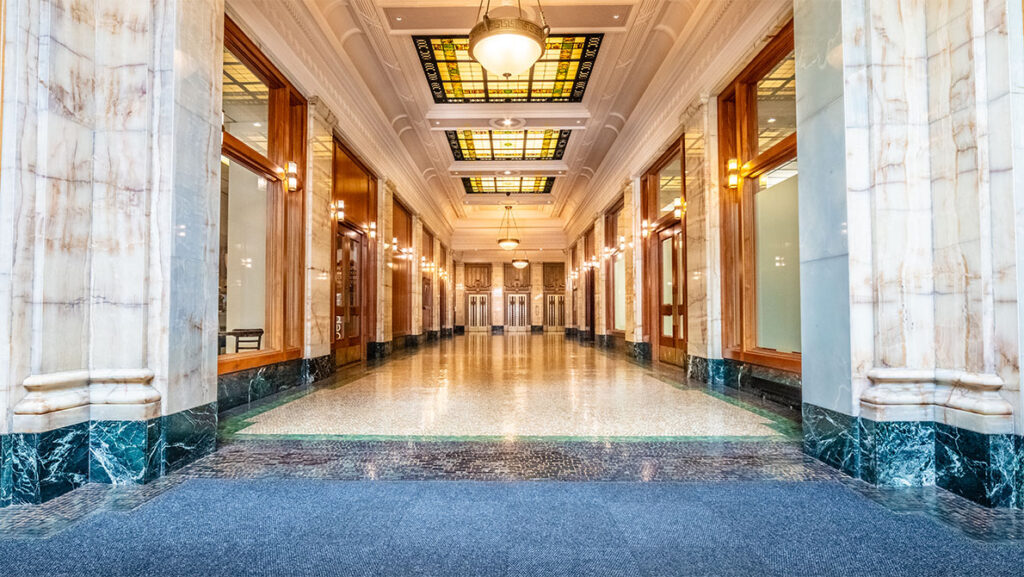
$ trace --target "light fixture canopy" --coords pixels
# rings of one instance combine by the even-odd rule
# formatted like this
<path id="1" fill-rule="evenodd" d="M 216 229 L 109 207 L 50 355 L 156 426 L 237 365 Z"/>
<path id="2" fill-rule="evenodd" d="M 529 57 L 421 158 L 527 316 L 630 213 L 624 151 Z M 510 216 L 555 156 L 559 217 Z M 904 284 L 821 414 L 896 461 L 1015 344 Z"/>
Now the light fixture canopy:
<path id="1" fill-rule="evenodd" d="M 490 0 L 486 0 L 486 10 L 482 0 L 480 8 L 484 15 L 469 33 L 469 54 L 490 73 L 506 79 L 526 73 L 537 61 L 543 55 L 544 47 L 549 31 L 539 0 L 538 5 L 542 22 L 538 24 L 524 18 L 520 0 L 518 4 L 518 16 L 490 18 Z"/>

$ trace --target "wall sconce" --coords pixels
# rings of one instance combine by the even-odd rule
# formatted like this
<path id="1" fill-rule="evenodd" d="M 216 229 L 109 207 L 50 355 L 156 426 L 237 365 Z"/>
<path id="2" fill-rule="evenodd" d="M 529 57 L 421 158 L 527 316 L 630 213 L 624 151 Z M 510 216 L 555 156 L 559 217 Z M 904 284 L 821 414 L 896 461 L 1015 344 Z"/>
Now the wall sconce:
<path id="1" fill-rule="evenodd" d="M 678 197 L 673 200 L 674 208 L 673 214 L 676 219 L 681 219 L 685 212 L 686 204 L 681 197 Z"/>
<path id="2" fill-rule="evenodd" d="M 376 238 L 376 224 L 375 222 L 371 222 L 369 226 L 369 236 L 372 240 Z"/>
<path id="3" fill-rule="evenodd" d="M 297 163 L 293 161 L 286 162 L 285 174 L 288 191 L 296 191 L 298 188 L 298 168 Z"/>
<path id="4" fill-rule="evenodd" d="M 728 188 L 737 188 L 739 180 L 739 168 L 738 159 L 729 159 L 727 163 L 727 170 Z"/>
<path id="5" fill-rule="evenodd" d="M 394 251 L 398 251 L 398 241 L 397 237 L 393 237 L 391 245 L 392 250 Z"/>
<path id="6" fill-rule="evenodd" d="M 641 230 L 641 234 L 642 238 L 646 238 L 648 237 L 650 232 L 649 227 L 649 223 L 647 220 L 643 220 Z"/>
<path id="7" fill-rule="evenodd" d="M 332 212 L 335 219 L 339 222 L 344 221 L 345 217 L 345 202 L 342 200 L 336 200 L 332 207 Z"/>
<path id="8" fill-rule="evenodd" d="M 625 236 L 620 236 L 619 239 L 619 250 L 620 252 L 624 252 L 626 247 L 625 238 Z"/>

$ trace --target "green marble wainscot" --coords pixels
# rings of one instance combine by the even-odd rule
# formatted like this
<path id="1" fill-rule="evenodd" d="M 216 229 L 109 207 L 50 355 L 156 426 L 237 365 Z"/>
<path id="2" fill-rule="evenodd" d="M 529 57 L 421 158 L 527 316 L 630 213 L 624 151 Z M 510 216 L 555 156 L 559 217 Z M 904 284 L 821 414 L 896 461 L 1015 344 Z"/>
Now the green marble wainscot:
<path id="1" fill-rule="evenodd" d="M 39 504 L 87 483 L 89 476 L 89 423 L 84 422 L 41 433 L 16 433 L 9 435 L 10 449 L 10 504 Z"/>
<path id="2" fill-rule="evenodd" d="M 141 421 L 92 421 L 89 426 L 89 479 L 93 482 L 113 484 L 117 485 L 146 483 L 160 476 L 162 472 L 163 456 L 162 417 Z"/>
<path id="3" fill-rule="evenodd" d="M 804 452 L 852 476 L 859 476 L 860 468 L 859 426 L 855 417 L 847 415 L 808 403 L 803 403 L 802 410 L 803 448 Z"/>
<path id="4" fill-rule="evenodd" d="M 875 485 L 893 487 L 930 486 L 935 484 L 935 423 L 928 421 L 906 421 L 878 422 L 868 419 L 858 419 L 860 452 L 860 478 Z"/>
<path id="5" fill-rule="evenodd" d="M 171 472 L 213 452 L 216 448 L 216 441 L 218 418 L 218 404 L 214 402 L 162 417 L 163 449 L 163 474 Z"/>
<path id="6" fill-rule="evenodd" d="M 1024 507 L 1021 466 L 1024 459 L 1021 455 L 1021 438 L 1010 434 L 984 434 L 943 424 L 935 423 L 935 450 L 936 484 L 950 491 L 989 507 Z"/>

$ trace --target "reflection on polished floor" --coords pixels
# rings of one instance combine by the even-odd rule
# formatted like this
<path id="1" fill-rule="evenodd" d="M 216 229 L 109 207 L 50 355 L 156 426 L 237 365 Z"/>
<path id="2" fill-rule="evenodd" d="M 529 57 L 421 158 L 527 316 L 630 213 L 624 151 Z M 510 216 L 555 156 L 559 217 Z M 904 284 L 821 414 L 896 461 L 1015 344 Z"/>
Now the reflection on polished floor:
<path id="1" fill-rule="evenodd" d="M 707 437 L 749 439 L 782 439 L 793 423 L 735 400 L 703 389 L 687 389 L 650 369 L 555 334 L 542 335 L 467 335 L 395 360 L 351 379 L 345 379 L 246 418 L 236 433 L 243 435 L 305 436 L 334 435 L 376 437 L 503 437 L 642 438 Z"/>

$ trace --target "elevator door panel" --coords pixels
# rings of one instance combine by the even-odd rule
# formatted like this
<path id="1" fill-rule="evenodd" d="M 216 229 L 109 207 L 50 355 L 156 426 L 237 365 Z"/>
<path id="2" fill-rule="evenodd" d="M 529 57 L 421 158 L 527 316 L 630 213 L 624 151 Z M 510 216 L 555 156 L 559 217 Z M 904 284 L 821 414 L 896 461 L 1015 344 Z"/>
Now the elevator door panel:
<path id="1" fill-rule="evenodd" d="M 544 324 L 545 330 L 560 331 L 564 329 L 565 320 L 565 298 L 564 294 L 550 294 L 545 295 Z"/>
<path id="2" fill-rule="evenodd" d="M 527 294 L 508 294 L 506 297 L 506 308 L 505 312 L 506 316 L 505 322 L 506 330 L 512 332 L 528 332 L 530 328 L 529 313 L 529 299 Z"/>
<path id="3" fill-rule="evenodd" d="M 467 297 L 467 321 L 466 330 L 469 332 L 490 332 L 491 328 L 490 317 L 490 303 L 488 294 L 469 294 Z"/>

